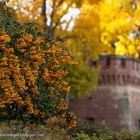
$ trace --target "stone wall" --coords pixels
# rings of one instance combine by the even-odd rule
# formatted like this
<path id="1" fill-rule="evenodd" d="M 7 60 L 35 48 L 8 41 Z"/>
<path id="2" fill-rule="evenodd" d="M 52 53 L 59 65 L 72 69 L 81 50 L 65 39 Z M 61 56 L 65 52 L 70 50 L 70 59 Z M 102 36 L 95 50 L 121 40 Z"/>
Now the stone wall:
<path id="1" fill-rule="evenodd" d="M 132 131 L 137 131 L 140 127 L 140 72 L 140 61 L 131 58 L 126 56 L 102 56 L 99 61 L 93 64 L 101 68 L 101 70 L 98 83 L 97 88 L 89 97 L 82 97 L 75 99 L 71 100 L 70 103 L 72 109 L 80 120 L 92 120 L 96 123 L 98 124 L 102 124 L 111 129 L 114 130 L 128 129 Z"/>

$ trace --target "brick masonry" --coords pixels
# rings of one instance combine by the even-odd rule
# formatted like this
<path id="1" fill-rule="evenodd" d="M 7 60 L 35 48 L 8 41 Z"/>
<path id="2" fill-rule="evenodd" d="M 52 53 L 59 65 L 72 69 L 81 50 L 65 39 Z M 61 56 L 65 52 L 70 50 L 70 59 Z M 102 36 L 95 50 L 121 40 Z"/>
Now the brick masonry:
<path id="1" fill-rule="evenodd" d="M 132 131 L 136 131 L 140 130 L 140 61 L 136 59 L 131 58 L 127 56 L 105 56 L 105 55 L 100 57 L 100 59 L 96 62 L 96 66 L 100 67 L 101 71 L 100 72 L 98 84 L 96 90 L 88 97 L 80 97 L 76 99 L 74 99 L 70 101 L 70 105 L 79 120 L 92 120 L 96 123 L 98 124 L 102 124 L 109 128 L 113 130 L 117 130 L 128 129 Z"/>

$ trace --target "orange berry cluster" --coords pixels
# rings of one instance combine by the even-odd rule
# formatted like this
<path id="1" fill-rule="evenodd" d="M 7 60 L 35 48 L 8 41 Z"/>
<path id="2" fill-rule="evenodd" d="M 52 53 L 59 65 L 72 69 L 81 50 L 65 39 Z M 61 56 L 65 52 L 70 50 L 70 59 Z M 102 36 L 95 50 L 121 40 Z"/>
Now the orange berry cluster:
<path id="1" fill-rule="evenodd" d="M 51 100 L 55 100 L 58 96 L 63 98 L 65 93 L 69 92 L 70 88 L 69 83 L 63 79 L 68 73 L 67 69 L 63 66 L 71 65 L 75 65 L 76 63 L 71 57 L 68 52 L 68 48 L 63 46 L 63 44 L 59 45 L 58 44 L 52 45 L 42 37 L 34 37 L 30 34 L 25 33 L 24 35 L 19 34 L 19 38 L 13 38 L 5 32 L 1 32 L 0 35 L 0 52 L 2 53 L 2 57 L 0 59 L 0 110 L 0 114 L 6 114 L 6 106 L 16 103 L 21 109 L 26 107 L 26 114 L 33 116 L 39 117 L 41 119 L 46 119 L 50 117 L 46 115 L 46 110 L 41 110 L 36 106 L 34 102 L 34 98 L 38 97 L 41 93 L 39 88 L 49 84 L 49 88 L 45 90 L 46 94 Z M 59 116 L 60 120 L 60 124 L 67 124 L 65 123 L 68 119 L 66 117 L 66 113 L 60 113 L 68 109 L 68 104 L 64 101 L 60 101 L 61 103 L 57 105 L 59 110 L 55 111 L 54 115 L 61 114 Z M 45 49 L 42 49 L 42 46 L 45 46 Z M 37 81 L 42 79 L 41 83 Z M 73 125 L 72 121 L 68 121 Z"/>
<path id="2" fill-rule="evenodd" d="M 1 8 L 0 17 L 0 22 L 7 24 L 1 24 L 0 29 L 0 119 L 4 118 L 19 119 L 26 119 L 24 120 L 34 119 L 45 120 L 54 116 L 60 119 L 60 124 L 66 126 L 71 127 L 75 126 L 76 120 L 75 116 L 71 113 L 67 103 L 63 97 L 68 93 L 70 89 L 69 84 L 65 79 L 65 77 L 68 73 L 68 69 L 70 65 L 75 65 L 76 63 L 72 58 L 69 52 L 67 45 L 54 36 L 52 38 L 44 32 L 39 31 L 36 25 L 31 23 L 21 24 L 14 20 L 10 15 L 9 11 Z M 6 23 L 10 20 L 11 22 Z"/>

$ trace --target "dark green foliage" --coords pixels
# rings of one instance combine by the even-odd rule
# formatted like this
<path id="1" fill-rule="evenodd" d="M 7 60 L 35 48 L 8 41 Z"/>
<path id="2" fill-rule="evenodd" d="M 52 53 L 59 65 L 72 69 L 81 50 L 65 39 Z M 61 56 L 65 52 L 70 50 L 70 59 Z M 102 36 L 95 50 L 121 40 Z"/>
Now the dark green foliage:
<path id="1" fill-rule="evenodd" d="M 69 73 L 67 77 L 68 80 L 70 84 L 71 88 L 71 92 L 73 95 L 74 96 L 86 96 L 90 95 L 95 88 L 97 83 L 99 71 L 99 68 L 91 67 L 90 67 L 86 65 L 82 63 L 84 62 L 79 61 L 78 65 L 73 68 L 71 68 Z"/>

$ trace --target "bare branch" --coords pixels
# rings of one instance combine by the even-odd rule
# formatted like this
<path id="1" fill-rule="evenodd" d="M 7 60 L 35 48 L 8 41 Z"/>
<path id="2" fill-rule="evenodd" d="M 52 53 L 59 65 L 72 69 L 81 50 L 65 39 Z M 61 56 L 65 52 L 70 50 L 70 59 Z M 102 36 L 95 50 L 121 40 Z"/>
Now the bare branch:
<path id="1" fill-rule="evenodd" d="M 68 9 L 72 6 L 73 2 L 71 2 L 63 12 L 59 18 L 58 19 L 56 23 L 55 22 L 54 31 L 58 25 L 59 25 L 60 21 L 63 17 L 68 11 Z"/>

